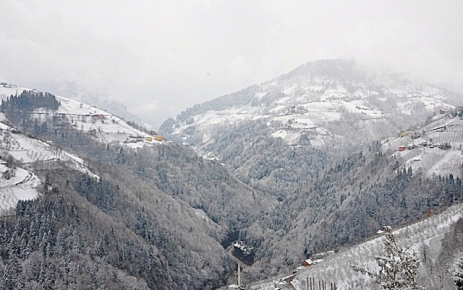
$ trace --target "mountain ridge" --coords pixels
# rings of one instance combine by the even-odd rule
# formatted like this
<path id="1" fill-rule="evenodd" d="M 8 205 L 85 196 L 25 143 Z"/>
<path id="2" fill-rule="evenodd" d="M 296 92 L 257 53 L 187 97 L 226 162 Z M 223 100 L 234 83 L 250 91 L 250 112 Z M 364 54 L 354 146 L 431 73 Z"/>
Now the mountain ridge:
<path id="1" fill-rule="evenodd" d="M 284 141 L 273 152 L 279 155 L 282 164 L 291 163 L 291 151 L 299 152 L 303 155 L 321 154 L 321 158 L 314 158 L 315 162 L 329 165 L 354 152 L 365 148 L 369 142 L 407 129 L 410 125 L 419 123 L 438 109 L 453 109 L 457 104 L 459 96 L 418 80 L 410 79 L 388 71 L 373 72 L 365 69 L 354 60 L 325 60 L 303 65 L 286 74 L 259 85 L 254 85 L 242 90 L 192 107 L 184 111 L 174 119 L 167 119 L 160 128 L 160 133 L 178 143 L 193 147 L 201 155 L 207 158 L 214 158 L 226 164 L 242 181 L 253 185 L 265 183 L 263 190 L 277 194 L 273 188 L 279 188 L 286 194 L 306 177 L 313 178 L 316 174 L 308 169 L 298 170 L 305 167 L 302 163 L 292 166 L 283 166 L 297 172 L 293 176 L 282 179 L 278 169 L 282 166 L 272 167 L 274 160 L 270 157 L 259 160 L 245 148 L 257 146 L 261 152 L 265 152 L 267 144 L 273 144 L 277 138 Z M 252 172 L 258 170 L 263 161 L 267 170 L 255 177 Z M 324 169 L 319 164 L 314 170 Z M 394 85 L 387 88 L 382 84 Z M 281 151 L 288 153 L 283 154 L 277 153 Z"/>

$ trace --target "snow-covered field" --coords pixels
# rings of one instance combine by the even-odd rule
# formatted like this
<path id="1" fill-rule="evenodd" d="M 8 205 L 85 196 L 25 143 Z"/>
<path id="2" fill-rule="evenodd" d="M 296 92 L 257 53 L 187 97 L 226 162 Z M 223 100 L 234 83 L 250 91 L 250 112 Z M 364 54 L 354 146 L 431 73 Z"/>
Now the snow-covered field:
<path id="1" fill-rule="evenodd" d="M 12 95 L 18 95 L 22 93 L 22 91 L 27 90 L 31 90 L 20 86 L 12 85 L 8 85 L 7 87 L 1 86 L 0 87 L 0 100 L 6 99 L 8 97 Z"/>

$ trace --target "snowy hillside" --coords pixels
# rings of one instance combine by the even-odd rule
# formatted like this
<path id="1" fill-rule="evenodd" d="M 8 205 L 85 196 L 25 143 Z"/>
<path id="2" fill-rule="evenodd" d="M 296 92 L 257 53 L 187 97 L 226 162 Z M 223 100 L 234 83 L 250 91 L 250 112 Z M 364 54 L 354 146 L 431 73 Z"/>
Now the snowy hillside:
<path id="1" fill-rule="evenodd" d="M 46 139 L 38 139 L 33 130 L 26 131 L 21 128 L 14 128 L 4 114 L 0 112 L 0 156 L 1 160 L 0 169 L 2 176 L 0 176 L 0 215 L 6 213 L 11 208 L 15 207 L 18 200 L 26 200 L 35 198 L 40 194 L 37 190 L 41 183 L 33 172 L 35 167 L 53 167 L 53 162 L 58 161 L 65 162 L 74 169 L 94 175 L 87 167 L 83 159 L 57 147 L 50 141 Z M 161 136 L 151 134 L 135 128 L 120 118 L 98 108 L 66 98 L 57 96 L 56 99 L 60 104 L 57 110 L 48 110 L 40 107 L 29 114 L 29 118 L 35 120 L 36 128 L 42 132 L 47 131 L 49 122 L 53 122 L 54 128 L 53 133 L 65 136 L 71 128 L 88 135 L 105 144 L 115 142 L 130 148 L 139 148 L 146 145 L 154 145 L 164 142 Z M 24 91 L 32 96 L 42 94 L 38 91 L 12 85 L 0 85 L 0 99 L 5 101 L 11 96 L 20 96 Z M 7 163 L 7 158 L 12 158 Z"/>
<path id="2" fill-rule="evenodd" d="M 353 119 L 364 123 L 360 129 L 391 122 L 391 118 L 398 120 L 416 120 L 441 108 L 453 108 L 453 101 L 448 92 L 428 84 L 398 76 L 386 71 L 370 71 L 350 61 L 337 61 L 322 61 L 304 65 L 287 74 L 257 86 L 253 86 L 239 92 L 195 106 L 179 115 L 173 124 L 166 122 L 162 129 L 182 141 L 199 149 L 215 141 L 214 135 L 220 128 L 228 130 L 240 122 L 252 120 L 263 120 L 275 138 L 281 138 L 293 146 L 303 146 L 309 144 L 317 149 L 346 138 L 342 133 L 331 127 L 330 123 L 335 123 L 344 120 L 348 121 Z M 363 132 L 363 134 L 373 133 L 378 137 L 378 132 Z"/>
<path id="3" fill-rule="evenodd" d="M 395 135 L 413 125 L 421 123 L 429 116 L 440 110 L 453 110 L 461 99 L 456 95 L 433 85 L 382 69 L 365 67 L 351 60 L 324 60 L 303 65 L 288 73 L 260 85 L 255 85 L 234 93 L 189 108 L 173 119 L 166 120 L 160 130 L 168 139 L 191 146 L 203 157 L 220 160 L 243 182 L 278 196 L 290 193 L 302 182 L 316 178 L 318 173 L 356 151 L 364 150 L 371 141 Z"/>
<path id="4" fill-rule="evenodd" d="M 27 200 L 35 198 L 40 194 L 36 189 L 40 184 L 40 180 L 31 172 L 20 167 L 11 168 L 7 163 L 7 156 L 10 155 L 17 160 L 22 160 L 25 162 L 30 162 L 35 159 L 38 160 L 46 160 L 52 158 L 48 151 L 37 148 L 27 142 L 26 137 L 11 133 L 11 128 L 4 124 L 0 123 L 0 171 L 2 175 L 0 177 L 0 215 L 4 214 L 11 208 L 15 207 L 18 200 Z"/>
<path id="5" fill-rule="evenodd" d="M 148 144 L 155 144 L 161 142 L 155 138 L 154 134 L 149 134 L 133 127 L 120 118 L 106 111 L 87 104 L 56 95 L 56 99 L 61 103 L 57 110 L 52 112 L 45 110 L 36 110 L 33 115 L 38 121 L 42 122 L 49 118 L 55 118 L 60 123 L 62 127 L 70 126 L 74 128 L 90 134 L 103 143 L 107 143 L 115 141 L 129 143 L 131 147 L 139 147 Z M 8 87 L 0 86 L 0 99 L 3 100 L 10 96 L 19 95 L 24 91 L 29 91 L 33 93 L 40 93 L 40 91 L 9 85 Z"/>
<path id="6" fill-rule="evenodd" d="M 115 141 L 120 142 L 125 142 L 136 141 L 137 137 L 141 141 L 147 141 L 143 138 L 150 136 L 150 135 L 132 127 L 118 117 L 98 108 L 88 105 L 63 97 L 57 97 L 57 99 L 61 104 L 55 113 L 59 118 L 63 118 L 63 122 L 70 123 L 71 126 L 79 130 L 93 134 L 101 143 L 107 143 Z M 138 144 L 142 147 L 143 142 Z M 149 143 L 153 143 L 152 139 Z"/>
<path id="7" fill-rule="evenodd" d="M 270 257 L 256 262 L 260 267 L 271 270 L 276 269 L 272 274 L 283 273 L 289 274 L 304 260 L 318 252 L 330 250 L 343 250 L 348 245 L 354 245 L 373 235 L 384 225 L 399 226 L 421 220 L 430 213 L 440 212 L 453 205 L 463 202 L 461 177 L 463 132 L 461 130 L 463 124 L 461 107 L 451 110 L 444 110 L 424 120 L 420 126 L 412 126 L 407 130 L 397 132 L 394 137 L 385 138 L 381 141 L 371 142 L 366 149 L 351 155 L 324 171 L 320 172 L 317 179 L 309 180 L 283 198 L 277 209 L 261 224 L 255 224 L 257 234 L 250 235 L 250 240 L 256 239 L 267 247 L 261 253 Z M 256 270 L 246 269 L 250 276 L 262 278 Z M 429 228 L 434 231 L 442 226 L 437 223 Z M 362 289 L 349 285 L 339 289 Z M 462 215 L 460 210 L 454 217 L 457 219 Z M 454 249 L 463 250 L 462 243 Z M 349 282 L 356 282 L 350 278 L 344 278 Z M 351 271 L 348 266 L 341 271 Z M 321 279 L 318 274 L 310 277 Z M 344 280 L 335 281 L 338 285 Z M 422 235 L 427 235 L 425 228 Z M 325 281 L 333 280 L 325 277 Z"/>
<path id="8" fill-rule="evenodd" d="M 35 198 L 39 196 L 37 189 L 41 182 L 33 172 L 34 166 L 46 166 L 54 161 L 66 161 L 76 169 L 81 171 L 90 173 L 88 169 L 86 168 L 82 159 L 65 151 L 58 149 L 50 144 L 24 135 L 19 133 L 12 128 L 0 122 L 0 172 L 3 174 L 0 177 L 0 216 L 9 209 L 15 207 L 18 200 L 27 200 Z M 13 158 L 8 162 L 8 155 Z M 5 121 L 3 114 L 1 114 L 2 120 Z M 13 166 L 6 164 L 11 161 Z"/>
<path id="9" fill-rule="evenodd" d="M 414 224 L 394 230 L 393 233 L 396 237 L 400 247 L 411 247 L 410 250 L 416 254 L 419 259 L 421 265 L 419 269 L 419 280 L 421 285 L 426 286 L 426 289 L 455 289 L 450 276 L 453 271 L 453 265 L 461 249 L 461 241 L 456 241 L 456 244 L 450 244 L 451 248 L 446 243 L 446 239 L 451 240 L 457 223 L 463 216 L 463 205 L 459 204 L 451 207 L 442 213 L 432 216 Z M 329 287 L 330 283 L 336 283 L 338 289 L 380 289 L 368 275 L 354 271 L 351 266 L 356 266 L 373 271 L 378 271 L 374 257 L 383 254 L 384 248 L 383 242 L 384 236 L 379 235 L 365 242 L 330 255 L 316 264 L 309 267 L 299 267 L 297 274 L 291 283 L 294 288 L 287 289 L 305 290 L 308 278 L 315 278 L 316 284 L 320 281 L 326 281 Z M 282 278 L 289 277 L 291 273 L 259 282 L 253 283 L 250 289 L 275 290 L 275 284 Z M 450 255 L 450 260 L 443 260 L 442 255 Z"/>
<path id="10" fill-rule="evenodd" d="M 455 177 L 462 177 L 462 172 L 461 167 L 463 160 L 463 155 L 462 151 L 463 145 L 463 118 L 460 117 L 462 109 L 458 108 L 457 110 L 443 111 L 428 120 L 425 125 L 414 130 L 406 131 L 402 132 L 400 136 L 384 143 L 382 147 L 383 153 L 390 153 L 397 158 L 404 168 L 412 168 L 414 172 L 423 172 L 429 177 L 441 175 L 444 176 L 451 174 Z"/>
<path id="11" fill-rule="evenodd" d="M 411 247 L 410 250 L 417 254 L 420 261 L 419 276 L 420 285 L 426 285 L 428 289 L 455 289 L 450 275 L 453 271 L 453 265 L 461 251 L 458 247 L 451 249 L 446 249 L 445 239 L 451 239 L 457 223 L 463 216 L 463 205 L 460 204 L 452 207 L 440 214 L 432 216 L 414 224 L 394 230 L 393 233 L 396 237 L 400 247 Z M 380 289 L 367 275 L 354 271 L 351 266 L 356 266 L 373 271 L 378 271 L 374 257 L 382 254 L 384 250 L 383 237 L 380 233 L 368 241 L 330 255 L 309 267 L 298 267 L 297 274 L 290 284 L 297 290 L 306 289 L 306 284 L 309 278 L 315 278 L 316 284 L 320 281 L 325 281 L 329 284 L 336 283 L 338 289 Z M 252 284 L 251 289 L 274 290 L 276 282 L 292 275 L 290 273 Z M 448 250 L 452 252 L 444 254 L 451 255 L 451 260 L 442 260 L 442 255 Z"/>
<path id="12" fill-rule="evenodd" d="M 18 95 L 22 93 L 23 91 L 28 90 L 32 90 L 23 87 L 12 84 L 3 84 L 5 85 L 0 85 L 0 100 L 6 99 L 8 97 L 12 95 Z"/>
<path id="13" fill-rule="evenodd" d="M 4 177 L 0 178 L 0 216 L 7 212 L 11 208 L 15 207 L 18 200 L 27 200 L 32 199 L 37 197 L 38 195 L 36 188 L 40 184 L 40 180 L 31 172 L 21 168 L 16 168 L 13 176 L 9 177 L 8 179 Z M 0 163 L 0 171 L 3 173 L 9 169 L 5 165 Z"/>

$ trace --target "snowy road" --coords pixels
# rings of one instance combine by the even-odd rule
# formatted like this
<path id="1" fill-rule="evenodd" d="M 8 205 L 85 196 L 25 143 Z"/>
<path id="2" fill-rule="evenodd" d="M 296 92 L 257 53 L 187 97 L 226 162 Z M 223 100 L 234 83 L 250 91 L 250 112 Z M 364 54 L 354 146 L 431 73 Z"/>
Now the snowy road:
<path id="1" fill-rule="evenodd" d="M 16 168 L 16 174 L 9 179 L 6 179 L 2 177 L 0 179 L 0 216 L 4 214 L 8 210 L 15 207 L 19 200 L 28 200 L 36 198 L 39 194 L 36 188 L 40 183 L 39 178 L 33 173 L 28 171 L 21 168 Z M 6 169 L 2 164 L 0 169 L 3 173 Z"/>

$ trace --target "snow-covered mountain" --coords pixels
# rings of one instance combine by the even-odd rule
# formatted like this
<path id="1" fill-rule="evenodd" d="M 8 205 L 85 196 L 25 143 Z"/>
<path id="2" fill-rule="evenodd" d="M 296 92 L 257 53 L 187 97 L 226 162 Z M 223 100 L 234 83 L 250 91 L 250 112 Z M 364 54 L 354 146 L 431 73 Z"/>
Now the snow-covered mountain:
<path id="1" fill-rule="evenodd" d="M 309 169 L 299 170 L 305 166 L 298 163 L 288 166 L 293 155 L 319 153 L 312 157 L 314 164 L 321 163 L 327 165 L 361 148 L 367 143 L 387 135 L 395 134 L 419 122 L 440 109 L 453 109 L 459 100 L 457 95 L 428 83 L 386 70 L 365 66 L 353 60 L 324 60 L 303 65 L 290 72 L 260 85 L 255 85 L 238 92 L 197 105 L 184 111 L 175 119 L 170 119 L 164 122 L 160 129 L 161 133 L 168 136 L 172 140 L 192 146 L 205 157 L 218 159 L 234 170 L 241 180 L 267 189 L 278 187 L 284 191 L 292 190 L 295 182 L 314 175 Z M 284 141 L 273 149 L 279 157 L 279 163 L 263 158 L 255 159 L 255 147 L 261 151 L 270 149 L 268 144 L 281 143 L 277 139 Z M 296 172 L 290 176 L 282 171 L 282 167 Z M 318 169 L 322 169 L 321 165 L 317 164 Z"/>
<path id="2" fill-rule="evenodd" d="M 286 199 L 272 214 L 274 223 L 266 224 L 267 230 L 260 223 L 253 226 L 254 231 L 259 233 L 248 237 L 267 237 L 262 243 L 270 246 L 265 250 L 271 253 L 269 258 L 256 263 L 266 263 L 269 268 L 280 267 L 284 270 L 279 275 L 259 281 L 245 280 L 248 289 L 307 289 L 308 283 L 327 283 L 327 290 L 333 282 L 340 289 L 380 289 L 370 276 L 353 270 L 354 266 L 375 272 L 379 270 L 374 257 L 384 255 L 384 238 L 379 231 L 384 225 L 395 224 L 401 219 L 394 233 L 400 246 L 416 254 L 419 263 L 418 276 L 419 284 L 429 289 L 456 289 L 452 277 L 456 262 L 463 254 L 463 205 L 462 182 L 463 108 L 459 107 L 454 110 L 442 111 L 410 130 L 371 144 L 367 152 L 351 156 L 324 173 L 314 184 L 307 183 Z M 320 246 L 325 251 L 320 253 L 299 249 L 303 244 L 310 248 L 326 239 L 333 244 L 360 234 L 361 228 L 370 234 L 364 235 L 363 242 L 347 247 L 334 247 Z M 410 217 L 419 221 L 402 225 Z M 300 264 L 307 259 L 310 263 L 309 268 Z M 245 269 L 245 273 L 252 273 L 254 269 Z M 449 204 L 456 204 L 444 210 Z"/>
<path id="3" fill-rule="evenodd" d="M 335 250 L 341 251 L 348 245 L 357 243 L 373 235 L 384 225 L 399 226 L 425 218 L 430 213 L 439 212 L 453 204 L 463 202 L 462 171 L 463 122 L 461 106 L 455 109 L 440 112 L 428 118 L 420 125 L 371 143 L 364 151 L 353 154 L 323 171 L 315 180 L 307 180 L 284 197 L 274 211 L 250 227 L 247 238 L 249 243 L 259 245 L 256 249 L 257 260 L 254 267 L 244 270 L 252 276 L 260 276 L 256 269 L 267 268 L 271 273 L 288 272 L 287 265 L 297 266 L 306 258 L 320 251 Z M 349 289 L 355 289 L 356 278 L 341 276 L 345 281 L 331 281 L 345 286 Z M 350 273 L 350 269 L 344 263 L 339 270 L 343 273 Z M 461 206 L 458 213 L 452 223 L 456 222 L 461 215 Z M 447 227 L 443 224 L 435 227 Z M 428 231 L 423 229 L 423 236 Z M 461 244 L 458 251 L 463 251 Z"/>
<path id="4" fill-rule="evenodd" d="M 48 163 L 60 160 L 69 164 L 79 171 L 93 175 L 85 164 L 83 159 L 57 147 L 51 141 L 37 139 L 33 131 L 24 132 L 17 128 L 13 127 L 4 114 L 0 112 L 0 127 L 1 131 L 0 146 L 2 162 L 0 168 L 2 175 L 0 179 L 0 215 L 8 212 L 8 210 L 16 206 L 17 201 L 33 199 L 40 195 L 38 189 L 41 183 L 33 171 L 34 165 Z M 106 111 L 84 103 L 62 97 L 56 95 L 56 99 L 60 104 L 57 110 L 51 111 L 40 108 L 33 111 L 31 116 L 42 130 L 42 126 L 47 120 L 54 119 L 58 125 L 55 134 L 66 134 L 66 128 L 73 128 L 91 136 L 103 144 L 108 144 L 112 142 L 117 142 L 129 148 L 139 148 L 145 146 L 160 144 L 165 141 L 153 132 L 148 132 L 134 128 L 135 124 L 130 125 L 122 119 Z M 19 96 L 24 92 L 28 92 L 33 95 L 41 95 L 40 91 L 5 84 L 0 86 L 0 100 L 6 100 L 12 96 Z M 8 155 L 13 158 L 15 165 L 7 164 Z"/>
<path id="5" fill-rule="evenodd" d="M 213 133 L 221 129 L 232 128 L 241 122 L 251 120 L 264 120 L 275 138 L 280 137 L 292 146 L 310 145 L 316 148 L 327 146 L 333 141 L 344 136 L 329 125 L 341 121 L 348 122 L 354 118 L 358 123 L 373 124 L 396 119 L 396 127 L 407 128 L 412 120 L 419 121 L 425 116 L 441 108 L 453 108 L 456 100 L 454 95 L 440 88 L 387 71 L 373 71 L 359 65 L 355 61 L 333 60 L 306 64 L 287 74 L 265 83 L 253 86 L 238 92 L 190 108 L 177 117 L 171 128 L 171 120 L 164 124 L 163 129 L 184 142 L 199 149 L 216 140 Z M 375 132 L 358 130 L 360 134 L 367 135 Z M 404 118 L 408 123 L 399 123 Z"/>

